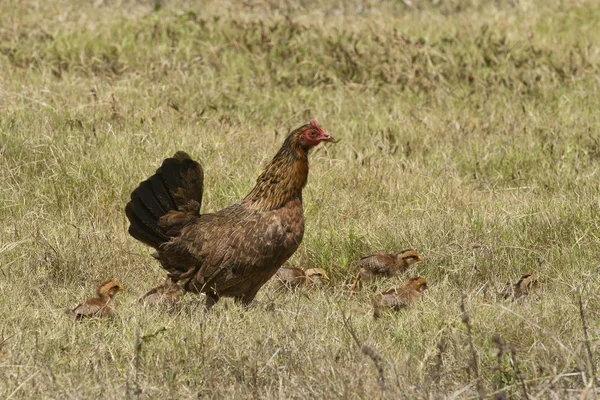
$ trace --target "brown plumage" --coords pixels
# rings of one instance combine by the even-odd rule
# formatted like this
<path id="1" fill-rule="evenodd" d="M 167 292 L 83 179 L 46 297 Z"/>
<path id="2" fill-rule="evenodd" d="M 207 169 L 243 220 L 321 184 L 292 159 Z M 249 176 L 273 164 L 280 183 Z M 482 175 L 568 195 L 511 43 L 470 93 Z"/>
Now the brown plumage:
<path id="1" fill-rule="evenodd" d="M 160 306 L 165 306 L 172 307 L 179 303 L 183 289 L 178 284 L 171 279 L 167 277 L 163 283 L 147 292 L 139 301 L 145 305 Z"/>
<path id="2" fill-rule="evenodd" d="M 354 291 L 358 285 L 360 280 L 367 281 L 380 277 L 393 277 L 406 271 L 412 264 L 424 261 L 416 250 L 408 249 L 397 253 L 378 253 L 368 256 L 362 258 L 358 265 L 358 272 L 354 282 L 350 287 L 350 291 Z"/>
<path id="3" fill-rule="evenodd" d="M 421 277 L 416 277 L 409 280 L 400 288 L 393 288 L 375 295 L 372 300 L 372 304 L 374 309 L 374 318 L 379 318 L 385 309 L 390 309 L 396 311 L 406 308 L 418 300 L 422 292 L 428 288 L 426 279 Z"/>
<path id="4" fill-rule="evenodd" d="M 273 285 L 276 290 L 287 289 L 294 290 L 300 288 L 304 289 L 314 286 L 323 285 L 328 283 L 329 279 L 325 271 L 321 268 L 315 268 L 304 270 L 297 267 L 286 266 L 279 268 L 273 279 Z"/>
<path id="5" fill-rule="evenodd" d="M 111 316 L 114 312 L 114 296 L 120 291 L 124 289 L 119 283 L 113 280 L 108 280 L 101 284 L 96 291 L 97 297 L 88 299 L 68 312 L 74 319 L 80 319 L 94 317 L 102 318 Z"/>
<path id="6" fill-rule="evenodd" d="M 308 177 L 308 151 L 321 142 L 336 142 L 333 138 L 322 130 L 314 120 L 288 134 L 279 151 L 258 178 L 255 186 L 243 200 L 215 213 L 200 214 L 203 189 L 203 169 L 184 152 L 177 152 L 174 157 L 165 160 L 154 176 L 143 182 L 131 195 L 131 200 L 126 207 L 126 213 L 130 222 L 129 233 L 135 238 L 156 249 L 155 256 L 172 279 L 180 282 L 186 291 L 207 293 L 207 309 L 211 308 L 221 296 L 232 297 L 244 304 L 250 303 L 258 291 L 296 250 L 302 241 L 304 230 L 304 220 L 302 204 L 302 192 Z"/>
<path id="7" fill-rule="evenodd" d="M 538 280 L 536 275 L 532 274 L 523 274 L 517 283 L 513 285 L 508 282 L 501 294 L 505 299 L 512 298 L 515 300 L 530 295 L 532 292 L 540 287 L 540 284 Z"/>

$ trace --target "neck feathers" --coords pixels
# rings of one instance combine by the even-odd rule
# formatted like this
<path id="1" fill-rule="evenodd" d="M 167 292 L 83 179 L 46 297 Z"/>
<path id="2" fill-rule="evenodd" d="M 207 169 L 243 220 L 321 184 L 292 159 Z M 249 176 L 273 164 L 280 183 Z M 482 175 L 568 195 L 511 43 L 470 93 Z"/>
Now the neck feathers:
<path id="1" fill-rule="evenodd" d="M 301 200 L 302 190 L 306 184 L 308 175 L 308 157 L 307 150 L 302 148 L 299 144 L 296 135 L 291 134 L 286 140 L 279 151 L 263 172 L 258 178 L 255 186 L 243 201 L 255 208 L 266 211 L 280 208 L 290 201 L 297 199 Z"/>

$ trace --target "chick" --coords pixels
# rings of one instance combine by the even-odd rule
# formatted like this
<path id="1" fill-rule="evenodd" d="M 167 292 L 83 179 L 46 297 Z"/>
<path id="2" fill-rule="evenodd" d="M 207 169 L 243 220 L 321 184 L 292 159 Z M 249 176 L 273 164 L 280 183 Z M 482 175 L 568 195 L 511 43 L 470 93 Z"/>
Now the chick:
<path id="1" fill-rule="evenodd" d="M 426 279 L 422 277 L 416 277 L 407 281 L 400 289 L 396 288 L 393 288 L 375 295 L 372 301 L 374 312 L 374 318 L 380 318 L 382 310 L 389 309 L 396 311 L 406 308 L 415 302 L 420 297 L 422 292 L 428 288 Z"/>
<path id="2" fill-rule="evenodd" d="M 274 278 L 274 286 L 276 290 L 287 289 L 295 290 L 300 288 L 305 289 L 314 286 L 320 286 L 328 283 L 329 279 L 325 271 L 321 268 L 315 268 L 304 270 L 298 267 L 284 266 L 278 270 Z"/>
<path id="3" fill-rule="evenodd" d="M 116 281 L 112 280 L 108 280 L 101 284 L 96 291 L 97 297 L 88 299 L 68 312 L 73 318 L 77 320 L 85 318 L 94 317 L 102 318 L 111 316 L 114 312 L 114 297 L 116 294 L 124 289 L 122 285 Z"/>
<path id="4" fill-rule="evenodd" d="M 323 286 L 329 284 L 329 278 L 327 275 L 325 270 L 321 268 L 312 268 L 305 271 L 306 278 L 305 285 L 308 286 Z"/>
<path id="5" fill-rule="evenodd" d="M 183 290 L 177 282 L 169 278 L 166 278 L 163 283 L 147 292 L 139 301 L 145 305 L 158 306 L 165 306 L 172 307 L 179 303 Z"/>
<path id="6" fill-rule="evenodd" d="M 305 285 L 306 279 L 306 274 L 304 270 L 300 268 L 296 267 L 288 266 L 282 266 L 276 273 L 274 279 L 274 286 L 276 290 L 285 289 L 296 289 L 301 287 Z"/>
<path id="7" fill-rule="evenodd" d="M 541 286 L 535 274 L 523 274 L 517 283 L 513 285 L 507 283 L 505 288 L 501 293 L 505 299 L 512 298 L 515 300 L 517 300 L 530 294 Z"/>
<path id="8" fill-rule="evenodd" d="M 358 265 L 359 270 L 355 280 L 350 287 L 350 291 L 354 291 L 357 287 L 360 280 L 367 281 L 371 280 L 377 277 L 393 277 L 401 273 L 406 271 L 409 267 L 415 263 L 422 262 L 423 258 L 419 255 L 417 251 L 412 249 L 408 249 L 398 253 L 378 253 L 368 256 L 362 258 Z"/>

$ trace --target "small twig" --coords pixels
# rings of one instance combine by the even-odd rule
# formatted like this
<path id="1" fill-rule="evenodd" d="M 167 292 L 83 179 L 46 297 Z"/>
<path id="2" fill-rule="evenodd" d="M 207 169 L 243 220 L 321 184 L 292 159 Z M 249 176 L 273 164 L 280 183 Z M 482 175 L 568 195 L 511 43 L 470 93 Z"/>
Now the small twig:
<path id="1" fill-rule="evenodd" d="M 468 339 L 471 352 L 472 360 L 472 365 L 476 380 L 476 384 L 478 395 L 480 399 L 485 399 L 485 391 L 482 385 L 481 379 L 479 374 L 476 349 L 473 342 L 472 335 L 472 326 L 470 320 L 470 318 L 466 312 L 464 302 L 464 295 L 462 296 L 460 308 L 462 312 L 462 322 L 466 325 Z"/>
<path id="2" fill-rule="evenodd" d="M 40 372 L 38 371 L 37 371 L 31 375 L 20 384 L 19 385 L 6 399 L 7 400 L 8 400 L 14 396 L 27 382 L 35 377 Z"/>
<path id="3" fill-rule="evenodd" d="M 550 332 L 546 330 L 540 326 L 514 311 L 500 304 L 500 307 L 506 311 L 520 318 L 524 321 L 540 330 L 546 335 L 553 339 L 559 346 L 568 352 L 573 355 L 575 354 L 574 351 L 569 348 L 561 342 L 556 337 L 555 335 Z"/>
<path id="4" fill-rule="evenodd" d="M 352 338 L 358 347 L 358 348 L 362 348 L 362 345 L 351 324 L 351 317 L 346 317 L 344 312 L 341 309 L 342 316 L 342 320 L 344 325 L 350 334 Z"/>
<path id="5" fill-rule="evenodd" d="M 434 370 L 431 374 L 432 379 L 437 387 L 440 383 L 442 374 L 443 366 L 443 353 L 445 352 L 447 344 L 445 339 L 443 336 L 437 346 L 438 352 L 436 356 L 436 362 Z"/>
<path id="6" fill-rule="evenodd" d="M 156 336 L 161 333 L 165 332 L 167 329 L 166 327 L 162 327 L 155 332 L 150 334 L 145 335 L 141 337 L 140 350 L 141 348 L 141 344 L 148 339 L 150 339 Z"/>
<path id="7" fill-rule="evenodd" d="M 135 388 L 133 394 L 135 397 L 140 398 L 142 391 L 139 384 L 139 373 L 141 362 L 141 356 L 142 346 L 144 342 L 167 330 L 167 328 L 163 327 L 153 333 L 141 336 L 141 331 L 139 326 L 136 327 L 135 340 L 134 357 L 133 361 L 134 375 L 133 379 Z M 129 395 L 129 379 L 126 385 L 126 391 Z"/>
<path id="8" fill-rule="evenodd" d="M 495 335 L 494 333 L 492 340 L 494 344 L 495 344 L 498 351 L 497 356 L 497 371 L 498 376 L 502 376 L 502 360 L 504 353 L 504 344 L 499 334 L 497 332 Z M 499 379 L 497 384 L 495 388 L 496 392 L 500 390 L 499 384 L 501 383 L 501 379 Z"/>
<path id="9" fill-rule="evenodd" d="M 15 334 L 13 334 L 3 339 L 0 343 L 0 350 L 1 350 L 4 344 L 9 340 L 15 336 Z M 2 337 L 4 333 L 3 331 L 2 335 Z"/>
<path id="10" fill-rule="evenodd" d="M 366 345 L 361 344 L 361 342 L 358 337 L 351 323 L 351 317 L 346 317 L 344 311 L 340 310 L 342 314 L 342 320 L 345 327 L 350 334 L 352 338 L 362 353 L 370 357 L 374 364 L 378 372 L 377 382 L 382 391 L 386 390 L 385 384 L 384 371 L 382 364 L 382 359 L 373 349 Z"/>
<path id="11" fill-rule="evenodd" d="M 139 398 L 139 395 L 141 392 L 139 385 L 138 373 L 140 364 L 142 346 L 143 340 L 140 334 L 140 329 L 139 324 L 136 328 L 135 340 L 134 361 L 134 380 L 135 390 L 134 394 Z"/>
<path id="12" fill-rule="evenodd" d="M 584 343 L 587 355 L 588 361 L 588 365 L 590 376 L 590 382 L 593 389 L 595 382 L 596 367 L 593 359 L 588 332 L 588 327 L 586 323 L 584 310 L 583 306 L 582 295 L 582 288 L 580 287 L 578 291 L 578 297 L 580 318 L 584 335 Z M 595 390 L 593 390 L 594 396 L 595 398 Z"/>
<path id="13" fill-rule="evenodd" d="M 382 358 L 370 347 L 364 344 L 361 349 L 362 353 L 370 357 L 374 364 L 378 372 L 377 382 L 382 391 L 386 390 L 385 382 L 384 369 L 382 363 Z"/>
<path id="14" fill-rule="evenodd" d="M 516 377 L 520 382 L 524 397 L 527 400 L 530 398 L 527 391 L 526 385 L 524 379 L 519 370 L 519 366 L 518 361 L 516 357 L 516 348 L 512 345 L 510 349 L 511 355 L 511 364 L 515 373 Z"/>

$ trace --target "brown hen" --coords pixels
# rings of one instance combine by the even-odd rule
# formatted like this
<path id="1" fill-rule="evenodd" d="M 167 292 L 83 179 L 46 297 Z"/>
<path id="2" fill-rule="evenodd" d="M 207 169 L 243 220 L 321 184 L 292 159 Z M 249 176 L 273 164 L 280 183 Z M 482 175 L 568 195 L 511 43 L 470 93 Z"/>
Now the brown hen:
<path id="1" fill-rule="evenodd" d="M 302 203 L 302 191 L 308 179 L 308 154 L 310 149 L 322 142 L 335 142 L 334 138 L 326 134 L 314 120 L 289 134 L 277 154 L 258 178 L 255 186 L 243 200 L 215 213 L 200 214 L 203 190 L 203 169 L 184 152 L 177 152 L 173 158 L 166 159 L 156 173 L 134 190 L 125 211 L 130 222 L 129 233 L 135 238 L 156 249 L 155 256 L 173 280 L 179 282 L 186 291 L 198 293 L 202 292 L 207 294 L 206 308 L 210 309 L 222 296 L 231 297 L 244 304 L 249 304 L 263 285 L 272 277 L 283 263 L 296 251 L 302 240 L 304 232 L 304 219 Z"/>
<path id="2" fill-rule="evenodd" d="M 379 253 L 361 258 L 358 266 L 359 270 L 354 282 L 350 287 L 350 291 L 354 291 L 358 285 L 360 280 L 368 281 L 378 277 L 393 277 L 408 270 L 409 267 L 415 263 L 422 262 L 423 260 L 416 250 L 408 249 L 397 253 Z"/>
<path id="3" fill-rule="evenodd" d="M 119 283 L 113 280 L 109 280 L 101 284 L 96 291 L 97 297 L 88 299 L 84 302 L 78 305 L 67 313 L 75 319 L 80 319 L 94 317 L 102 318 L 112 316 L 115 310 L 114 303 L 114 296 L 120 291 L 124 289 Z"/>
<path id="4" fill-rule="evenodd" d="M 406 308 L 418 300 L 422 292 L 428 288 L 426 279 L 421 277 L 416 277 L 409 280 L 400 288 L 393 288 L 378 294 L 374 296 L 372 302 L 374 310 L 374 318 L 379 318 L 385 309 L 390 309 L 396 311 Z"/>

